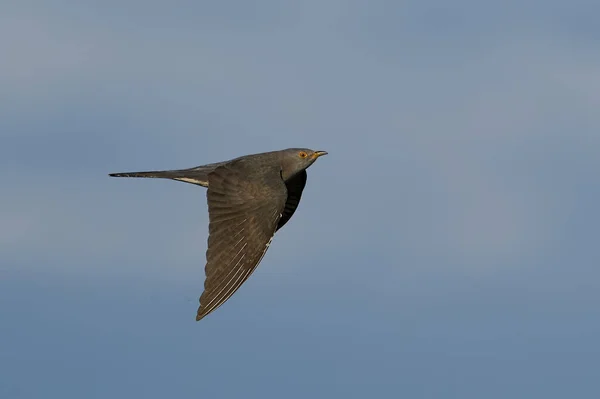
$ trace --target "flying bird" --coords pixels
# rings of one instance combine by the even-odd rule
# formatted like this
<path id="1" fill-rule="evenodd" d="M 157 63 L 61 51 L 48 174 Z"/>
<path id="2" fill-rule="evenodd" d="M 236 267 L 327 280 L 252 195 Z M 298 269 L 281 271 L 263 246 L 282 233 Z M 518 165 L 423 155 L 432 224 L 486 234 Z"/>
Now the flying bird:
<path id="1" fill-rule="evenodd" d="M 209 233 L 206 257 L 204 289 L 199 299 L 200 304 L 195 320 L 200 320 L 218 308 L 232 296 L 254 271 L 264 256 L 276 232 L 288 222 L 298 207 L 307 179 L 306 169 L 328 152 L 299 148 L 281 150 L 243 156 L 227 161 L 209 164 L 186 169 L 157 171 L 114 173 L 108 175 L 115 177 L 161 178 L 174 180 L 206 187 L 209 218 Z"/>

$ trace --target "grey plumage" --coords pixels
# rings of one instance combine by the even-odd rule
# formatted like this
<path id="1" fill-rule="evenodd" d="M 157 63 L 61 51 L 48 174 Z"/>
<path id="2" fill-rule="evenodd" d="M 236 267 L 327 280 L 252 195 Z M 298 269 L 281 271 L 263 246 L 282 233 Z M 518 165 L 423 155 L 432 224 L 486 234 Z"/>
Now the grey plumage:
<path id="1" fill-rule="evenodd" d="M 205 280 L 196 319 L 201 319 L 215 310 L 231 297 L 255 270 L 265 254 L 275 233 L 288 222 L 297 209 L 307 178 L 306 170 L 319 156 L 326 155 L 326 151 L 314 151 L 309 149 L 294 148 L 283 150 L 243 156 L 228 161 L 204 165 L 187 169 L 159 171 L 114 173 L 109 176 L 121 177 L 162 178 L 180 181 L 207 187 L 207 197 L 209 217 L 209 230 L 208 247 L 206 253 Z"/>

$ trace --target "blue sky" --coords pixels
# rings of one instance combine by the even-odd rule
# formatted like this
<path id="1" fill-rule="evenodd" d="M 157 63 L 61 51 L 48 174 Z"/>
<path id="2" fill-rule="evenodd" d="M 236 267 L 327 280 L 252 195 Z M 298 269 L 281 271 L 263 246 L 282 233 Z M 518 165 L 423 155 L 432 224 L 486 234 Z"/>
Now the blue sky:
<path id="1" fill-rule="evenodd" d="M 281 2 L 33 1 L 5 5 L 0 16 L 0 174 L 2 206 L 0 212 L 0 396 L 8 398 L 250 397 L 271 398 L 341 397 L 476 398 L 599 398 L 600 254 L 598 249 L 600 141 L 600 5 L 590 1 L 413 1 L 328 1 Z M 326 150 L 330 153 L 309 169 L 309 181 L 297 214 L 278 234 L 258 270 L 224 306 L 197 324 L 194 319 L 203 279 L 208 220 L 204 189 L 176 182 L 108 178 L 110 172 L 187 167 L 228 159 L 245 154 L 299 146 Z"/>

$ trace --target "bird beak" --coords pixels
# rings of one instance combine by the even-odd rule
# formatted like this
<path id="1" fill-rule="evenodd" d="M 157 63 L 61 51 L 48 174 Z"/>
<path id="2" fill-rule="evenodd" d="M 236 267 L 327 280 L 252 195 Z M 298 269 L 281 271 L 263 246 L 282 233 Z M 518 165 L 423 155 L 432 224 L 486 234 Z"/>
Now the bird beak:
<path id="1" fill-rule="evenodd" d="M 312 158 L 316 159 L 317 158 L 321 156 L 326 155 L 329 153 L 325 151 L 315 151 L 313 155 L 312 154 Z"/>

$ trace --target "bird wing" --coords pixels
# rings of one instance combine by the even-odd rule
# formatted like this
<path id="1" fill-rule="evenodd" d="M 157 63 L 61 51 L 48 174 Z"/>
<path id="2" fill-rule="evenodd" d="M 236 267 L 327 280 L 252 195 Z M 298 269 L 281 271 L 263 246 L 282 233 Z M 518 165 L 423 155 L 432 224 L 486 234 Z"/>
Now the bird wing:
<path id="1" fill-rule="evenodd" d="M 209 219 L 209 234 L 206 258 L 204 290 L 201 296 L 196 320 L 200 320 L 228 300 L 249 277 L 262 259 L 275 233 L 278 222 L 284 209 L 287 196 L 287 190 L 278 168 L 274 168 L 267 173 L 249 176 L 233 166 L 226 165 L 217 168 L 209 176 L 209 186 L 207 192 Z"/>
<path id="2" fill-rule="evenodd" d="M 306 184 L 307 178 L 307 174 L 306 170 L 303 170 L 285 182 L 287 190 L 287 198 L 282 216 L 278 223 L 277 230 L 278 230 L 286 224 L 295 212 L 299 204 L 303 190 Z"/>

